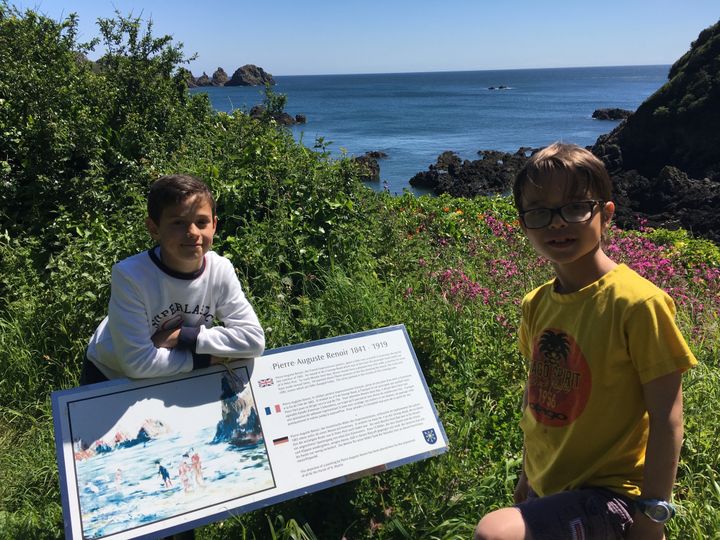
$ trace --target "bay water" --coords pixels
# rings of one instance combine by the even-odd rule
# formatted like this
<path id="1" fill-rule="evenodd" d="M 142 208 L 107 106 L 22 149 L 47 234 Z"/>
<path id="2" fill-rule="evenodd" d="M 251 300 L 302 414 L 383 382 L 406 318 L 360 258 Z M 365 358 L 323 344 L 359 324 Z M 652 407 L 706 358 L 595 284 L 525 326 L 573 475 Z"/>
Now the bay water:
<path id="1" fill-rule="evenodd" d="M 287 95 L 286 111 L 292 115 L 304 114 L 308 122 L 290 128 L 297 140 L 311 148 L 320 137 L 333 155 L 361 155 L 368 151 L 383 151 L 388 157 L 379 161 L 382 183 L 371 184 L 377 189 L 385 187 L 395 194 L 412 187 L 407 183 L 415 173 L 426 170 L 443 151 L 452 150 L 464 159 L 477 159 L 480 150 L 516 151 L 520 147 L 541 147 L 558 140 L 586 146 L 594 143 L 599 136 L 612 130 L 619 122 L 594 120 L 591 115 L 595 109 L 613 107 L 634 110 L 665 83 L 670 65 L 636 66 L 383 74 L 276 76 L 273 91 Z M 218 111 L 247 110 L 263 101 L 264 87 L 206 87 L 191 90 L 207 93 L 214 109 Z"/>

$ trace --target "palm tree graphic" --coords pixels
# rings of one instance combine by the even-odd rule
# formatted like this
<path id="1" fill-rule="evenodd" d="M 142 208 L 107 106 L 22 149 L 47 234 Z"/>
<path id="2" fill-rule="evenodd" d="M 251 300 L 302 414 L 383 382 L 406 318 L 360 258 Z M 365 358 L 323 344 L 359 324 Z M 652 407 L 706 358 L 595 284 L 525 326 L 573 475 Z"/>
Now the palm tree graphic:
<path id="1" fill-rule="evenodd" d="M 549 362 L 556 364 L 560 364 L 562 360 L 565 365 L 570 349 L 570 347 L 567 334 L 563 332 L 550 330 L 545 330 L 539 340 L 539 350 Z"/>

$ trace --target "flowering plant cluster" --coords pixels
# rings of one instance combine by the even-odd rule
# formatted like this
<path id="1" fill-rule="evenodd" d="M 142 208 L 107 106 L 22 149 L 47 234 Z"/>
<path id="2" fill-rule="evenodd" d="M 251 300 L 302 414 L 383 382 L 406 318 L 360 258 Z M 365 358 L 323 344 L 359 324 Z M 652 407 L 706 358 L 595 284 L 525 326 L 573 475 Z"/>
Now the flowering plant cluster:
<path id="1" fill-rule="evenodd" d="M 684 255 L 683 250 L 674 244 L 663 244 L 652 240 L 645 235 L 653 230 L 646 228 L 640 233 L 625 232 L 613 226 L 607 244 L 604 249 L 613 260 L 627 264 L 642 276 L 651 281 L 664 290 L 673 298 L 681 313 L 680 322 L 683 326 L 689 325 L 688 330 L 692 338 L 703 338 L 709 331 L 717 332 L 720 319 L 720 267 L 704 261 L 688 261 Z"/>
<path id="2" fill-rule="evenodd" d="M 534 253 L 519 226 L 515 210 L 507 199 L 444 199 L 400 198 L 395 210 L 405 232 L 396 249 L 408 261 L 415 261 L 405 269 L 405 299 L 418 298 L 417 291 L 433 291 L 457 311 L 493 308 L 502 310 L 504 317 L 514 321 L 518 316 L 517 304 L 526 292 L 552 278 L 552 269 L 548 262 Z M 666 291 L 675 301 L 679 311 L 679 321 L 690 337 L 702 339 L 710 332 L 717 332 L 720 319 L 720 266 L 717 262 L 720 250 L 711 247 L 698 251 L 697 242 L 684 235 L 674 239 L 647 227 L 641 227 L 641 231 L 625 231 L 612 226 L 604 248 L 609 256 L 618 263 L 624 263 Z"/>

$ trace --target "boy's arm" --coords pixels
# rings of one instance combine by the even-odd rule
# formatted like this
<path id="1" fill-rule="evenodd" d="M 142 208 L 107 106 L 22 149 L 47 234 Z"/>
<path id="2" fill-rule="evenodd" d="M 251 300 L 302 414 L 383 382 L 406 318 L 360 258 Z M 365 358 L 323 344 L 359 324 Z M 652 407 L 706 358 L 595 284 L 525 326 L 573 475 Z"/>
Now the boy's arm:
<path id="1" fill-rule="evenodd" d="M 649 417 L 649 431 L 641 492 L 641 498 L 670 499 L 676 474 L 683 435 L 682 371 L 678 370 L 655 379 L 643 385 L 644 398 Z M 663 538 L 663 525 L 652 521 L 640 511 L 636 511 L 633 525 L 627 538 L 634 539 L 646 539 L 650 540 Z"/>
<path id="2" fill-rule="evenodd" d="M 209 354 L 216 357 L 235 358 L 252 358 L 261 356 L 265 347 L 265 338 L 263 329 L 253 308 L 246 298 L 233 267 L 229 260 L 221 258 L 219 275 L 220 279 L 219 288 L 221 292 L 216 305 L 216 316 L 224 325 L 210 328 L 200 327 L 193 329 L 183 327 L 179 340 L 185 339 L 188 346 L 198 354 Z M 192 344 L 194 340 L 194 349 Z"/>
<path id="3" fill-rule="evenodd" d="M 146 378 L 172 375 L 191 371 L 193 367 L 193 358 L 190 351 L 176 348 L 156 348 L 148 329 L 148 314 L 142 294 L 130 276 L 114 267 L 111 285 L 112 290 L 108 313 L 108 328 L 112 336 L 114 354 L 119 360 L 119 368 L 127 376 L 133 378 Z"/>

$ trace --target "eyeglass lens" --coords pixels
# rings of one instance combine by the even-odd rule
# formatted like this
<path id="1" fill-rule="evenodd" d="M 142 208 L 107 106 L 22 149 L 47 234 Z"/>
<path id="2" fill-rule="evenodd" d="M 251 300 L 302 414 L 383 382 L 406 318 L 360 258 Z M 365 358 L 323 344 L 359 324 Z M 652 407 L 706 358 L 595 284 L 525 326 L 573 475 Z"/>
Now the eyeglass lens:
<path id="1" fill-rule="evenodd" d="M 548 226 L 552 221 L 554 214 L 559 214 L 563 220 L 569 223 L 578 223 L 586 221 L 592 217 L 593 210 L 598 201 L 583 201 L 581 202 L 574 202 L 555 209 L 545 208 L 534 209 L 524 212 L 522 217 L 526 227 L 531 228 L 542 228 Z"/>

